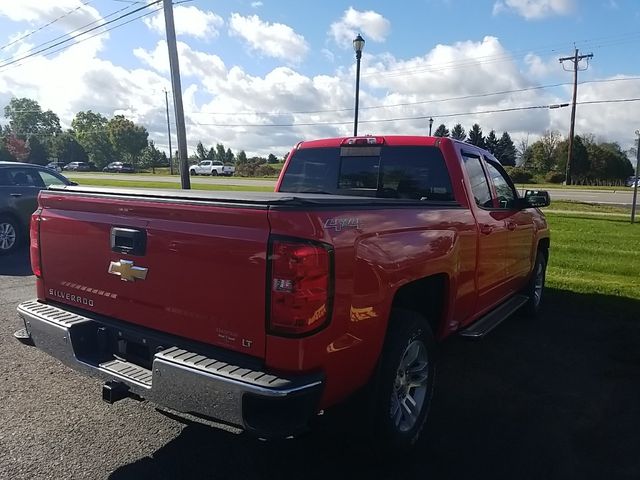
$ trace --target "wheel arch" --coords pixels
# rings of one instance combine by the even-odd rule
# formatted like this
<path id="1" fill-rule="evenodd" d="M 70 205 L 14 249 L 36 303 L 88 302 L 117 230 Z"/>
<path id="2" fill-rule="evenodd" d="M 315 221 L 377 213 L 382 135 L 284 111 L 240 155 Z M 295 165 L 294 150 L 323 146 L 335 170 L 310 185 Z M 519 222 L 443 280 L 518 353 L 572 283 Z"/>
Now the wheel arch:
<path id="1" fill-rule="evenodd" d="M 391 307 L 391 312 L 395 309 L 401 309 L 413 311 L 424 317 L 428 322 L 434 336 L 438 337 L 443 327 L 446 313 L 446 304 L 448 297 L 450 279 L 446 273 L 438 273 L 414 280 L 403 285 L 396 290 Z"/>

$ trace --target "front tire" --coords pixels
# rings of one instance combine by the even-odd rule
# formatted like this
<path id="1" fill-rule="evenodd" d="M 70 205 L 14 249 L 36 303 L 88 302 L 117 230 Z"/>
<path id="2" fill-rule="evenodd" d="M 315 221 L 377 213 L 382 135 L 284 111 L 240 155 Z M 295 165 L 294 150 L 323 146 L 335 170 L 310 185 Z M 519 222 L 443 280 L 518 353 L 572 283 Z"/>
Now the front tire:
<path id="1" fill-rule="evenodd" d="M 530 298 L 524 307 L 525 314 L 530 317 L 535 317 L 539 312 L 542 306 L 543 295 L 544 291 L 546 276 L 547 256 L 543 250 L 538 250 L 532 274 L 528 284 L 523 293 Z"/>
<path id="2" fill-rule="evenodd" d="M 389 327 L 378 369 L 374 392 L 371 423 L 373 433 L 374 449 L 381 451 L 392 451 L 396 453 L 406 453 L 417 442 L 425 424 L 433 395 L 435 374 L 435 342 L 428 322 L 420 315 L 411 311 L 396 309 L 392 313 Z"/>
<path id="3" fill-rule="evenodd" d="M 192 176 L 196 176 L 197 174 L 195 170 L 190 170 L 190 175 Z"/>
<path id="4" fill-rule="evenodd" d="M 6 216 L 0 216 L 0 255 L 5 255 L 10 253 L 17 249 L 22 240 L 20 227 L 17 221 L 12 217 L 4 215 Z"/>

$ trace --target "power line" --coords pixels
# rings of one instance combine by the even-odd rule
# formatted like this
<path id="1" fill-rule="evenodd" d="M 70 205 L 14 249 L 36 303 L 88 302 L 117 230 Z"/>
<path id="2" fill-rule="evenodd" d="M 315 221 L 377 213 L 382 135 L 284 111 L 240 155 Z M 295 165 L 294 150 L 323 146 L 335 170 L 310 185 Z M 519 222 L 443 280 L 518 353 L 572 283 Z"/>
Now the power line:
<path id="1" fill-rule="evenodd" d="M 39 44 L 22 53 L 30 53 L 44 46 L 66 37 L 80 31 L 97 23 L 103 20 L 105 20 L 119 13 L 132 8 L 132 5 L 128 5 L 100 18 L 93 21 L 77 28 L 76 29 L 53 38 L 49 40 Z M 13 59 L 17 56 L 14 55 L 1 60 L 1 62 L 5 62 Z"/>
<path id="2" fill-rule="evenodd" d="M 55 23 L 77 11 L 81 9 L 85 6 L 93 2 L 95 0 L 88 0 L 83 3 L 74 9 L 70 10 L 56 18 L 32 31 L 29 32 L 0 47 L 0 50 L 3 50 L 10 46 L 27 38 Z"/>
<path id="3" fill-rule="evenodd" d="M 116 18 L 95 26 L 76 35 L 74 35 L 66 39 L 49 46 L 33 52 L 24 56 L 10 61 L 1 65 L 0 68 L 3 68 L 42 53 L 69 42 L 81 36 L 98 29 L 139 12 L 161 2 L 163 0 L 155 0 L 155 1 L 133 10 Z"/>
<path id="4" fill-rule="evenodd" d="M 227 124 L 191 122 L 190 126 L 211 126 L 228 128 L 243 127 L 271 127 L 288 128 L 302 126 L 311 126 L 352 125 L 352 120 L 347 121 L 325 122 L 310 122 L 279 124 Z M 518 111 L 550 109 L 569 106 L 569 101 L 561 104 L 535 105 L 476 111 L 472 111 L 443 114 L 438 115 L 437 118 L 449 118 L 476 115 L 513 112 Z M 635 98 L 594 100 L 577 102 L 578 105 L 585 105 L 606 104 L 640 102 L 640 96 Z M 431 116 L 426 114 L 417 116 L 392 118 L 360 121 L 359 123 L 385 123 L 401 121 L 420 120 L 425 120 Z M 42 134 L 26 132 L 12 132 L 17 135 L 33 135 L 47 137 L 54 136 L 57 134 Z M 107 131 L 107 128 L 100 128 L 87 131 L 82 133 L 97 133 Z"/>
<path id="5" fill-rule="evenodd" d="M 465 99 L 477 98 L 542 89 L 571 85 L 573 82 L 562 82 L 564 83 L 551 84 L 529 87 L 520 89 L 508 90 L 478 94 L 429 100 L 383 105 L 379 105 L 359 108 L 365 110 L 390 108 L 400 106 L 406 106 L 435 103 Z M 346 112 L 354 110 L 352 108 L 282 112 L 261 112 L 257 111 L 235 112 L 186 112 L 191 115 L 225 115 L 229 116 L 244 115 L 281 116 L 288 115 L 330 113 Z M 640 76 L 632 77 L 590 80 L 579 82 L 579 85 L 595 83 L 608 83 L 626 81 L 636 81 L 640 80 Z M 36 113 L 41 112 L 38 110 L 15 110 L 14 113 Z M 558 105 L 565 106 L 564 104 L 553 104 L 550 108 L 559 108 Z M 430 116 L 440 116 L 435 113 Z M 146 15 L 153 13 L 149 11 Z M 126 108 L 133 108 L 130 105 Z M 123 107 L 114 110 L 123 109 L 124 107 Z"/>
<path id="6" fill-rule="evenodd" d="M 308 126 L 347 125 L 351 125 L 353 121 L 341 121 L 337 122 L 307 122 L 283 124 L 231 124 L 209 123 L 192 123 L 193 125 L 200 126 L 233 127 L 285 127 Z M 564 104 L 555 104 L 514 107 L 499 109 L 442 114 L 437 115 L 437 118 L 447 118 L 463 116 L 510 112 L 527 110 L 542 109 L 551 109 L 569 105 L 569 103 Z M 433 115 L 424 115 L 405 117 L 401 117 L 373 120 L 363 120 L 358 123 L 383 123 L 412 120 L 423 120 L 428 118 Z M 579 104 L 585 104 L 626 103 L 640 101 L 640 98 L 632 98 L 628 99 L 618 99 L 576 102 Z"/>
<path id="7" fill-rule="evenodd" d="M 486 97 L 506 94 L 537 90 L 571 85 L 571 82 L 561 82 L 563 83 L 550 84 L 516 89 L 453 97 L 407 102 L 392 104 L 360 107 L 360 110 L 368 110 L 392 108 L 394 107 L 419 105 Z M 251 115 L 280 116 L 296 114 L 310 114 L 333 113 L 354 111 L 352 106 L 351 108 L 333 109 L 302 111 L 280 112 L 262 112 L 256 111 L 234 112 L 187 112 L 191 115 L 197 114 L 208 115 L 226 115 L 230 116 L 243 115 Z M 580 82 L 580 84 L 599 83 L 605 83 L 623 81 L 635 81 L 640 80 L 640 76 L 611 79 L 591 80 Z"/>

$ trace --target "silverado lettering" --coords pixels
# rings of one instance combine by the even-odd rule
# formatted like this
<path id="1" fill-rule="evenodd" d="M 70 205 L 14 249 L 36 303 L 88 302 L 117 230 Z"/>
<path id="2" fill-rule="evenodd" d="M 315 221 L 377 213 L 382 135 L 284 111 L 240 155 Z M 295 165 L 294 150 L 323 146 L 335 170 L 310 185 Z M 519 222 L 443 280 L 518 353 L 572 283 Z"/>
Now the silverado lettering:
<path id="1" fill-rule="evenodd" d="M 41 192 L 31 225 L 31 263 L 37 278 L 37 299 L 24 302 L 17 309 L 34 344 L 77 370 L 104 379 L 103 398 L 112 403 L 130 395 L 145 398 L 159 406 L 236 425 L 261 437 L 284 437 L 302 432 L 319 412 L 358 396 L 368 439 L 383 447 L 405 450 L 414 444 L 423 428 L 434 389 L 435 344 L 454 334 L 480 338 L 517 310 L 536 315 L 541 305 L 550 241 L 546 220 L 538 208 L 550 204 L 547 192 L 537 191 L 520 196 L 506 172 L 491 154 L 475 146 L 446 138 L 407 136 L 370 136 L 304 141 L 291 151 L 272 193 L 185 191 L 67 186 L 54 186 Z M 100 303 L 55 289 L 66 278 L 78 278 L 111 298 Z M 142 281 L 123 281 L 104 265 L 133 267 L 134 263 L 154 272 Z"/>
<path id="2" fill-rule="evenodd" d="M 68 293 L 53 289 L 49 289 L 49 296 L 52 297 L 61 299 L 80 304 L 85 305 L 92 307 L 94 306 L 94 301 L 90 299 L 76 295 Z"/>

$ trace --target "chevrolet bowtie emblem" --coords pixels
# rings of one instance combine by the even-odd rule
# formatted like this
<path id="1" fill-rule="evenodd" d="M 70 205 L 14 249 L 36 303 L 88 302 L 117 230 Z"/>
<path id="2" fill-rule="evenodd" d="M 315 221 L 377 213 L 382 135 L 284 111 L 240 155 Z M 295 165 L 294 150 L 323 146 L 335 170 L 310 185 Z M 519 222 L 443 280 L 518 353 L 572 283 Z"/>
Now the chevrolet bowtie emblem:
<path id="1" fill-rule="evenodd" d="M 132 261 L 125 260 L 121 260 L 117 262 L 111 261 L 107 272 L 119 276 L 124 281 L 134 281 L 137 279 L 142 280 L 146 279 L 148 270 L 147 268 L 135 266 Z"/>

